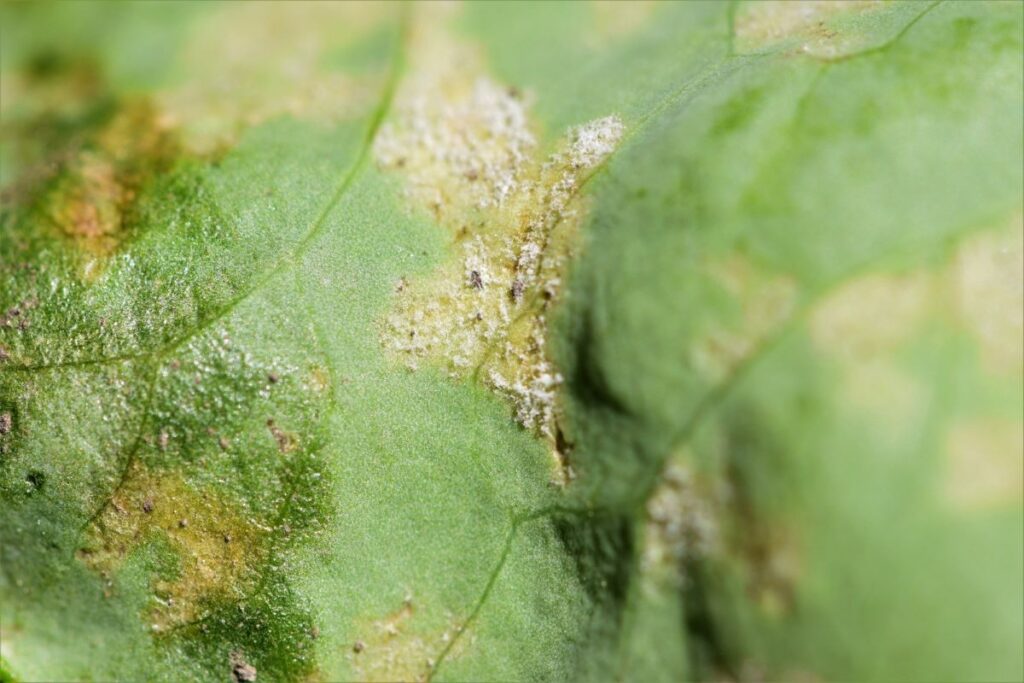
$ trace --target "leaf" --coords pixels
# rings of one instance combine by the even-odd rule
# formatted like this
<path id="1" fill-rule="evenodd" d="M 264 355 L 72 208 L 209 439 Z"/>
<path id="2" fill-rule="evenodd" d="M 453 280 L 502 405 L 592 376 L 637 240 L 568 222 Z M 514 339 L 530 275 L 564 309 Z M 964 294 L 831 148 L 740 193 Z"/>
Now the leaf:
<path id="1" fill-rule="evenodd" d="M 4 188 L 0 245 L 0 680 L 1014 680 L 1022 678 L 1022 441 L 1022 19 L 1017 3 L 611 3 L 426 5 L 294 3 L 0 5 L 0 182 Z"/>

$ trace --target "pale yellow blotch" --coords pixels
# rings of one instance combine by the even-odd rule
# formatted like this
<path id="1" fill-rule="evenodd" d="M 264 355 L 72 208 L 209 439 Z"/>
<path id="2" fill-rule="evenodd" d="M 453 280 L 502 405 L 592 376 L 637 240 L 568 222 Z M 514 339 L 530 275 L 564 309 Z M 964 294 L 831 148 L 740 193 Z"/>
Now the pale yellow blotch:
<path id="1" fill-rule="evenodd" d="M 810 331 L 812 339 L 821 352 L 844 361 L 855 361 L 893 350 L 912 336 L 928 312 L 935 284 L 931 275 L 923 271 L 899 275 L 879 273 L 862 276 L 840 286 L 815 307 L 810 317 Z"/>
<path id="2" fill-rule="evenodd" d="M 1024 421 L 1002 418 L 980 418 L 955 424 L 947 437 L 948 466 L 944 486 L 945 496 L 956 508 L 969 510 L 987 508 L 1008 504 L 1019 504 L 1024 493 Z"/>
<path id="3" fill-rule="evenodd" d="M 16 102 L 19 106 L 28 88 L 24 80 L 18 72 L 10 69 L 0 69 L 0 115 L 4 115 L 13 110 Z"/>
<path id="4" fill-rule="evenodd" d="M 691 348 L 691 357 L 696 368 L 704 375 L 717 381 L 728 375 L 792 315 L 796 301 L 797 289 L 792 279 L 787 276 L 763 271 L 741 256 L 736 255 L 711 263 L 707 268 L 708 275 L 726 291 L 737 303 L 740 312 L 738 320 L 715 324 L 697 338 Z"/>
<path id="5" fill-rule="evenodd" d="M 596 49 L 604 46 L 608 40 L 614 40 L 627 37 L 646 26 L 660 3 L 653 0 L 634 0 L 627 2 L 619 0 L 599 0 L 590 4 L 594 17 L 594 34 L 590 41 Z"/>
<path id="6" fill-rule="evenodd" d="M 1000 376 L 1008 373 L 1020 375 L 1024 366 L 1024 218 L 1018 214 L 1011 219 L 1007 229 L 974 236 L 960 246 L 954 258 L 953 273 L 958 314 L 979 344 L 984 367 L 993 374 Z"/>
<path id="7" fill-rule="evenodd" d="M 736 13 L 734 28 L 736 50 L 742 53 L 761 51 L 781 44 L 792 43 L 796 51 L 825 59 L 833 59 L 848 53 L 861 45 L 863 38 L 855 34 L 839 32 L 829 26 L 830 21 L 842 16 L 874 11 L 884 7 L 885 3 L 878 0 L 760 0 L 743 4 Z"/>
<path id="8" fill-rule="evenodd" d="M 211 492 L 194 490 L 172 471 L 152 471 L 136 463 L 104 510 L 87 530 L 85 543 L 78 553 L 79 559 L 106 579 L 111 587 L 113 574 L 132 551 L 150 540 L 164 539 L 178 555 L 178 577 L 153 580 L 153 604 L 147 615 L 153 631 L 159 632 L 194 621 L 203 616 L 205 602 L 243 588 L 255 581 L 257 565 L 264 555 L 262 542 L 268 530 Z"/>
<path id="9" fill-rule="evenodd" d="M 318 395 L 323 395 L 327 394 L 331 387 L 330 375 L 327 369 L 318 365 L 311 368 L 306 377 L 306 386 L 312 391 Z"/>
<path id="10" fill-rule="evenodd" d="M 866 359 L 848 367 L 843 372 L 840 387 L 840 397 L 844 404 L 871 418 L 877 426 L 885 428 L 885 433 L 898 438 L 905 433 L 908 425 L 919 424 L 928 405 L 928 390 L 921 382 L 909 374 L 890 358 L 876 357 Z"/>
<path id="11" fill-rule="evenodd" d="M 324 66 L 330 52 L 364 38 L 385 21 L 395 19 L 398 8 L 388 3 L 330 2 L 261 2 L 253 3 L 227 3 L 196 22 L 183 54 L 181 70 L 192 75 L 188 80 L 161 93 L 158 97 L 166 122 L 181 127 L 184 140 L 191 150 L 204 153 L 233 142 L 242 129 L 285 114 L 324 123 L 346 120 L 367 112 L 379 98 L 379 87 L 386 74 L 376 70 L 354 75 Z"/>
<path id="12" fill-rule="evenodd" d="M 440 654 L 459 633 L 459 624 L 452 619 L 441 633 L 427 632 L 416 623 L 416 604 L 412 597 L 407 597 L 399 609 L 382 617 L 358 623 L 354 631 L 356 637 L 346 657 L 357 680 L 369 683 L 399 681 L 419 682 L 428 680 Z M 445 658 L 452 659 L 460 657 L 474 640 L 473 635 L 463 632 Z"/>
<path id="13" fill-rule="evenodd" d="M 614 115 L 572 127 L 554 152 L 544 155 L 529 121 L 530 95 L 488 77 L 479 50 L 458 40 L 447 27 L 458 7 L 427 4 L 417 6 L 409 43 L 411 72 L 397 95 L 394 116 L 382 128 L 373 150 L 379 166 L 402 176 L 409 203 L 430 213 L 450 234 L 456 256 L 428 277 L 396 282 L 396 303 L 384 330 L 384 344 L 414 369 L 423 361 L 440 362 L 453 376 L 475 375 L 511 402 L 517 421 L 551 443 L 557 480 L 563 481 L 570 475 L 557 448 L 557 392 L 562 379 L 547 355 L 546 313 L 557 298 L 583 209 L 579 191 L 584 180 L 616 149 L 625 129 Z"/>

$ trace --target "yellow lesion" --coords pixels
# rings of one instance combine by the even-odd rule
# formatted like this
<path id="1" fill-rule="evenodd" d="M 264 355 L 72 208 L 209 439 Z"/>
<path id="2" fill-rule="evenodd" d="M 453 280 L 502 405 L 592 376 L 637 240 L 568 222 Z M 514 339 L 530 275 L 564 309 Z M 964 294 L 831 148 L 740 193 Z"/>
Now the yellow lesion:
<path id="1" fill-rule="evenodd" d="M 129 233 L 130 206 L 145 182 L 156 173 L 167 170 L 181 152 L 174 131 L 162 122 L 157 111 L 149 101 L 135 101 L 126 104 L 96 133 L 91 143 L 65 160 L 61 176 L 47 195 L 45 203 L 46 214 L 62 235 L 73 241 L 85 256 L 81 274 L 86 279 L 94 279 L 101 271 L 106 257 L 113 253 Z"/>
<path id="2" fill-rule="evenodd" d="M 930 311 L 936 288 L 934 276 L 928 271 L 915 271 L 901 274 L 883 273 L 871 273 L 846 282 L 823 299 L 811 313 L 809 327 L 812 340 L 823 354 L 848 362 L 883 354 L 896 348 L 911 338 Z"/>
<path id="3" fill-rule="evenodd" d="M 960 245 L 955 255 L 949 280 L 953 283 L 957 315 L 979 345 L 983 367 L 995 376 L 1020 375 L 1024 366 L 1024 217 L 1017 212 L 1004 228 L 973 236 Z"/>
<path id="4" fill-rule="evenodd" d="M 438 657 L 454 639 L 456 644 L 446 653 L 446 659 L 459 658 L 467 648 L 472 646 L 473 637 L 471 633 L 460 632 L 461 624 L 453 618 L 449 618 L 446 627 L 439 632 L 423 628 L 417 617 L 419 612 L 416 600 L 407 595 L 398 609 L 379 617 L 366 619 L 357 623 L 353 631 L 356 635 L 346 655 L 355 679 L 369 683 L 395 681 L 427 681 L 438 662 Z"/>
<path id="5" fill-rule="evenodd" d="M 318 395 L 326 395 L 331 389 L 331 380 L 329 371 L 323 366 L 317 365 L 310 368 L 305 378 L 305 384 L 311 391 Z"/>
<path id="6" fill-rule="evenodd" d="M 552 153 L 543 152 L 530 118 L 531 94 L 489 78 L 478 49 L 455 38 L 447 27 L 457 6 L 417 5 L 409 41 L 411 70 L 396 98 L 395 113 L 382 129 L 373 149 L 378 165 L 401 176 L 409 203 L 433 216 L 450 235 L 453 257 L 428 276 L 397 281 L 395 306 L 385 322 L 384 343 L 414 369 L 423 361 L 441 363 L 453 376 L 476 376 L 511 402 L 518 421 L 550 442 L 555 457 L 557 481 L 569 476 L 556 449 L 557 391 L 562 379 L 548 357 L 546 315 L 559 296 L 565 267 L 575 248 L 575 234 L 585 207 L 578 191 L 588 175 L 616 148 L 625 130 L 614 115 L 586 123 L 569 130 Z"/>
<path id="7" fill-rule="evenodd" d="M 211 491 L 194 489 L 174 471 L 155 471 L 136 463 L 102 512 L 85 532 L 85 541 L 78 553 L 79 560 L 109 581 L 132 551 L 153 540 L 164 540 L 178 555 L 177 577 L 152 580 L 152 606 L 146 615 L 153 630 L 159 632 L 195 621 L 203 616 L 204 607 L 210 600 L 243 590 L 255 582 L 257 566 L 265 558 L 264 543 L 268 529 Z"/>
<path id="8" fill-rule="evenodd" d="M 330 68 L 324 64 L 332 52 L 363 39 L 385 24 L 396 21 L 400 7 L 387 3 L 268 2 L 264 3 L 226 3 L 197 21 L 183 51 L 180 69 L 192 75 L 187 81 L 164 90 L 158 97 L 165 118 L 182 128 L 183 137 L 190 150 L 203 153 L 231 144 L 243 128 L 286 115 L 326 123 L 349 119 L 366 113 L 377 102 L 384 73 L 375 67 L 358 74 Z"/>
<path id="9" fill-rule="evenodd" d="M 1018 419 L 988 417 L 966 420 L 953 425 L 946 439 L 947 469 L 944 484 L 945 497 L 957 508 L 969 510 L 1019 504 L 1024 496 L 1024 422 Z"/>
<path id="10" fill-rule="evenodd" d="M 711 262 L 706 268 L 708 276 L 724 290 L 736 304 L 740 314 L 735 320 L 714 322 L 692 344 L 690 354 L 695 367 L 704 375 L 718 381 L 729 375 L 793 314 L 797 298 L 797 288 L 792 278 L 782 274 L 767 272 L 737 254 Z"/>
<path id="11" fill-rule="evenodd" d="M 617 0 L 598 0 L 590 4 L 593 14 L 594 32 L 591 37 L 595 47 L 602 47 L 605 41 L 623 38 L 635 33 L 645 27 L 650 21 L 660 3 L 653 0 L 635 0 L 628 2 L 624 2 Z"/>
<path id="12" fill-rule="evenodd" d="M 928 406 L 929 390 L 920 380 L 904 370 L 892 357 L 866 359 L 849 368 L 842 374 L 839 390 L 839 397 L 842 403 L 868 416 L 878 425 L 885 428 L 890 436 L 905 434 L 908 425 L 919 424 Z"/>
<path id="13" fill-rule="evenodd" d="M 831 22 L 837 18 L 875 11 L 884 8 L 886 3 L 876 0 L 761 0 L 744 3 L 737 11 L 734 24 L 735 48 L 741 52 L 754 52 L 791 42 L 795 44 L 798 52 L 826 59 L 838 57 L 856 47 L 863 40 L 856 35 L 838 31 L 831 26 Z"/>

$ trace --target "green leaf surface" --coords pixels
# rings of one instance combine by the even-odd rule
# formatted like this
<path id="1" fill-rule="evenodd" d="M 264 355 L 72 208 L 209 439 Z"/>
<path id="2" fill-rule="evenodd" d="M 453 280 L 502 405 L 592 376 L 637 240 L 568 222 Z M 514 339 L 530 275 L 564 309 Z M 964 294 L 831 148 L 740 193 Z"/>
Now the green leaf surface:
<path id="1" fill-rule="evenodd" d="M 856 3 L 472 3 L 465 6 L 327 3 L 2 3 L 0 8 L 0 680 L 342 681 L 1019 680 L 1024 677 L 1023 359 L 1024 295 L 1024 7 L 1014 2 Z"/>

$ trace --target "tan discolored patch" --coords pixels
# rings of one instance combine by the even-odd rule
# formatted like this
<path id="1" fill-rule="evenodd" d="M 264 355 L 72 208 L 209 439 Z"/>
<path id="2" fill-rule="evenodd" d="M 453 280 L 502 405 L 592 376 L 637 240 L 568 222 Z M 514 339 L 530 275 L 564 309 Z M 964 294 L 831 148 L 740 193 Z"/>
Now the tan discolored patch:
<path id="1" fill-rule="evenodd" d="M 714 551 L 719 541 L 719 529 L 716 515 L 717 499 L 708 482 L 695 476 L 690 468 L 680 462 L 687 457 L 684 452 L 681 457 L 674 457 L 665 468 L 660 482 L 646 503 L 644 546 L 641 562 L 644 573 L 665 575 L 684 580 L 684 564 Z"/>
<path id="2" fill-rule="evenodd" d="M 1009 373 L 1020 375 L 1024 366 L 1024 217 L 1017 213 L 1004 229 L 971 237 L 960 246 L 954 257 L 952 279 L 955 284 L 955 295 L 958 315 L 979 345 L 984 367 L 993 374 L 999 376 Z"/>
<path id="3" fill-rule="evenodd" d="M 955 424 L 949 433 L 946 444 L 948 464 L 944 485 L 945 497 L 958 509 L 981 509 L 1008 504 L 1019 504 L 1024 496 L 1024 422 L 1018 419 L 981 418 Z"/>
<path id="4" fill-rule="evenodd" d="M 411 596 L 407 596 L 399 609 L 382 617 L 356 625 L 357 637 L 352 643 L 347 656 L 356 680 L 368 682 L 412 681 L 428 681 L 440 654 L 459 633 L 460 625 L 452 619 L 447 628 L 440 633 L 424 633 L 422 629 L 417 627 L 415 602 Z M 451 659 L 459 657 L 472 642 L 473 637 L 463 632 L 445 658 Z"/>
<path id="5" fill-rule="evenodd" d="M 883 9 L 886 4 L 878 0 L 759 0 L 745 3 L 737 11 L 734 22 L 734 37 L 736 50 L 743 53 L 762 51 L 782 44 L 793 43 L 799 52 L 823 59 L 833 59 L 861 48 L 864 38 L 857 32 L 836 30 L 831 24 L 834 20 Z"/>
<path id="6" fill-rule="evenodd" d="M 935 284 L 930 274 L 922 271 L 899 275 L 876 273 L 859 277 L 840 286 L 816 306 L 810 317 L 810 332 L 815 345 L 825 354 L 847 361 L 853 361 L 880 354 L 895 348 L 911 337 L 928 312 Z"/>
<path id="7" fill-rule="evenodd" d="M 568 476 L 556 447 L 557 391 L 562 379 L 548 357 L 546 315 L 558 297 L 566 264 L 573 253 L 575 232 L 582 215 L 581 185 L 617 146 L 625 130 L 617 117 L 609 116 L 571 128 L 551 154 L 542 153 L 528 119 L 530 96 L 511 86 L 500 85 L 486 76 L 478 51 L 449 35 L 446 25 L 455 9 L 447 6 L 420 5 L 410 39 L 412 72 L 396 99 L 396 115 L 382 129 L 374 149 L 378 165 L 403 177 L 409 202 L 429 212 L 449 232 L 455 257 L 428 277 L 403 279 L 396 284 L 396 303 L 384 329 L 384 344 L 414 369 L 424 360 L 442 363 L 453 376 L 474 375 L 511 402 L 517 421 L 550 442 L 557 466 L 556 480 Z"/>
<path id="8" fill-rule="evenodd" d="M 738 318 L 728 323 L 716 323 L 696 339 L 691 349 L 691 357 L 695 366 L 706 376 L 718 381 L 730 374 L 764 342 L 770 335 L 792 315 L 795 306 L 797 290 L 793 281 L 786 276 L 764 272 L 739 255 L 711 263 L 708 267 L 708 275 L 732 297 L 739 311 Z"/>
<path id="9" fill-rule="evenodd" d="M 254 582 L 256 567 L 264 556 L 263 543 L 267 530 L 209 491 L 195 491 L 174 472 L 150 470 L 135 463 L 107 506 L 86 531 L 86 541 L 76 555 L 84 564 L 109 579 L 133 550 L 154 539 L 165 540 L 178 555 L 178 575 L 173 578 L 158 578 L 153 580 L 153 605 L 147 616 L 155 633 L 202 618 L 206 602 L 232 591 L 237 591 Z"/>
<path id="10" fill-rule="evenodd" d="M 233 143 L 240 130 L 285 114 L 321 122 L 344 121 L 366 112 L 377 100 L 384 73 L 373 65 L 361 73 L 328 66 L 332 53 L 371 35 L 388 20 L 395 20 L 401 8 L 388 3 L 272 2 L 268 3 L 226 3 L 198 22 L 184 50 L 181 71 L 194 75 L 184 83 L 163 92 L 159 98 L 165 118 L 181 125 L 185 142 L 192 151 L 206 153 Z"/>

